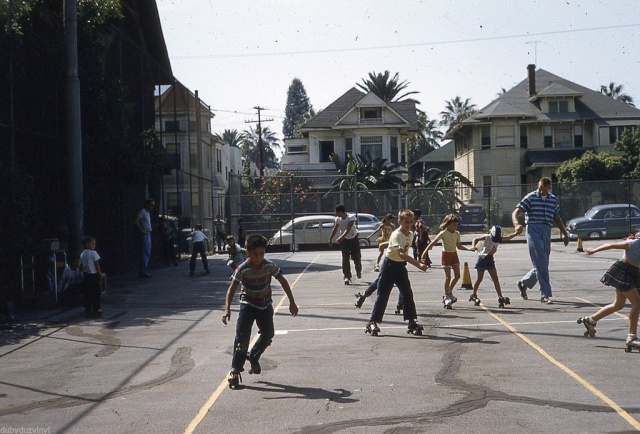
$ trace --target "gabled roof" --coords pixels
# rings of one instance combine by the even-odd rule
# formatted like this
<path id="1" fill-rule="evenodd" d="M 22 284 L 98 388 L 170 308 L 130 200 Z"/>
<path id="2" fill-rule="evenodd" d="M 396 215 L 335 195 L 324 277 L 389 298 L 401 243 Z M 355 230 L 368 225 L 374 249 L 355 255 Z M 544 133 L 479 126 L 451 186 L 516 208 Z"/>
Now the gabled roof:
<path id="1" fill-rule="evenodd" d="M 565 79 L 542 69 L 535 71 L 536 89 L 540 89 L 532 99 L 528 93 L 528 78 L 525 79 L 473 115 L 463 121 L 448 132 L 445 138 L 452 138 L 454 132 L 466 125 L 473 125 L 493 117 L 517 117 L 532 122 L 590 119 L 600 123 L 603 119 L 612 120 L 636 120 L 640 122 L 640 110 L 627 104 Z M 540 109 L 540 105 L 536 98 L 541 97 L 563 97 L 561 96 L 576 98 L 576 113 L 543 113 Z"/>
<path id="2" fill-rule="evenodd" d="M 306 130 L 329 129 L 333 128 L 339 120 L 343 118 L 346 114 L 358 105 L 358 104 L 367 94 L 353 87 L 324 109 L 306 123 L 302 125 L 301 129 Z M 400 102 L 390 102 L 385 104 L 403 118 L 409 123 L 409 131 L 417 131 L 418 127 L 417 121 L 416 104 L 415 100 L 410 99 Z M 383 105 L 385 101 L 380 100 Z"/>
<path id="3" fill-rule="evenodd" d="M 425 155 L 412 164 L 421 163 L 451 162 L 453 162 L 455 155 L 455 147 L 453 141 L 448 142 Z"/>

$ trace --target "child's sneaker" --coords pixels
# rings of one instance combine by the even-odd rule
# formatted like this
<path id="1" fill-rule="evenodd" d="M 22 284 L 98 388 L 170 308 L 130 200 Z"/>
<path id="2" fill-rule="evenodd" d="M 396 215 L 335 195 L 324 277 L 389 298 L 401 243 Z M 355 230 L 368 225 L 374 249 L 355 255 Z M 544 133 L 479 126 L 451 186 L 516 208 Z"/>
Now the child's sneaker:
<path id="1" fill-rule="evenodd" d="M 521 297 L 525 300 L 529 299 L 528 298 L 527 293 L 527 288 L 520 280 L 519 282 L 518 280 L 517 285 L 520 291 Z"/>
<path id="2" fill-rule="evenodd" d="M 586 330 L 584 333 L 584 337 L 589 336 L 595 338 L 596 332 L 595 325 L 596 327 L 596 322 L 592 321 L 590 317 L 582 317 L 577 320 L 578 325 L 579 324 L 584 324 Z"/>
<path id="3" fill-rule="evenodd" d="M 542 297 L 540 301 L 541 301 L 541 303 L 549 305 L 553 304 L 553 302 L 550 297 Z"/>
<path id="4" fill-rule="evenodd" d="M 229 372 L 228 380 L 228 384 L 230 389 L 234 390 L 238 388 L 239 388 L 239 384 L 242 382 L 242 378 L 240 372 L 237 372 L 233 370 Z"/>
<path id="5" fill-rule="evenodd" d="M 343 281 L 344 281 L 344 285 L 350 285 L 351 281 L 349 278 L 345 277 Z"/>

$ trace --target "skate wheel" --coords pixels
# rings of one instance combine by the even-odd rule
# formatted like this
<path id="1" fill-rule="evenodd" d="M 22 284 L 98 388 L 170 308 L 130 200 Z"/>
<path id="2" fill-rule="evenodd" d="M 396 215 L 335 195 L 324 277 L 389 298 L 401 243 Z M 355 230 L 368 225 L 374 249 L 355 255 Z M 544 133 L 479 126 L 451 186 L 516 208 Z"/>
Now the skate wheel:
<path id="1" fill-rule="evenodd" d="M 588 337 L 589 336 L 589 332 L 587 331 L 585 331 L 584 334 L 585 337 Z"/>
<path id="2" fill-rule="evenodd" d="M 625 349 L 626 354 L 627 353 L 631 353 L 632 352 L 632 348 L 629 346 L 628 345 Z"/>
<path id="3" fill-rule="evenodd" d="M 414 333 L 415 335 L 420 336 L 422 335 L 422 331 L 420 330 L 416 330 Z"/>
<path id="4" fill-rule="evenodd" d="M 475 302 L 475 306 L 479 306 L 480 304 L 480 300 L 478 300 Z"/>
<path id="5" fill-rule="evenodd" d="M 578 318 L 577 321 L 578 324 L 582 324 L 583 323 L 583 319 L 582 318 Z"/>
<path id="6" fill-rule="evenodd" d="M 446 305 L 445 308 L 451 310 L 452 308 L 452 306 L 450 305 Z"/>
<path id="7" fill-rule="evenodd" d="M 372 336 L 378 336 L 378 332 L 374 332 L 376 331 L 372 332 Z"/>

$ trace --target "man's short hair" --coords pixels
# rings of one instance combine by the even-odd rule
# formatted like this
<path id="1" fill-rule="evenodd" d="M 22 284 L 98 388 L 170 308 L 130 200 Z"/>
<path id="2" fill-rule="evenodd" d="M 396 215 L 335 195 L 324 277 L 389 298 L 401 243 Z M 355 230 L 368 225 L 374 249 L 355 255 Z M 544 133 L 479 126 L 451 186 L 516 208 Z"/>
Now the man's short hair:
<path id="1" fill-rule="evenodd" d="M 336 213 L 341 212 L 339 213 L 346 212 L 346 208 L 343 204 L 339 204 L 335 206 L 335 211 Z"/>
<path id="2" fill-rule="evenodd" d="M 552 180 L 548 177 L 544 177 L 540 179 L 540 183 L 544 186 L 548 187 L 552 185 Z"/>
<path id="3" fill-rule="evenodd" d="M 85 248 L 88 248 L 89 244 L 92 240 L 95 240 L 95 237 L 86 235 L 82 239 L 82 243 Z"/>
<path id="4" fill-rule="evenodd" d="M 250 251 L 257 248 L 266 248 L 268 244 L 268 240 L 263 236 L 258 234 L 254 234 L 249 237 L 246 242 L 246 248 L 249 252 Z"/>

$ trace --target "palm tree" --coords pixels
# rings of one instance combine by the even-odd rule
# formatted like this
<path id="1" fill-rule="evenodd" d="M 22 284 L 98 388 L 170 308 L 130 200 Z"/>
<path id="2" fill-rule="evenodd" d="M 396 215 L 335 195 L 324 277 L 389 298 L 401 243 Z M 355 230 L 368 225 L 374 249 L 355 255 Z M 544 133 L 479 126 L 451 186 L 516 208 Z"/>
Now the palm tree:
<path id="1" fill-rule="evenodd" d="M 244 138 L 244 134 L 239 132 L 235 129 L 231 130 L 225 129 L 221 136 L 219 133 L 215 134 L 215 138 L 218 140 L 228 144 L 228 145 L 233 146 L 240 147 L 241 143 Z"/>
<path id="2" fill-rule="evenodd" d="M 429 180 L 424 184 L 424 188 L 431 189 L 427 205 L 427 212 L 431 214 L 448 213 L 454 212 L 463 202 L 456 193 L 456 189 L 463 187 L 470 188 L 477 192 L 471 181 L 459 172 L 454 170 L 449 171 L 443 174 L 438 168 L 430 168 L 425 174 L 425 179 Z"/>
<path id="3" fill-rule="evenodd" d="M 418 132 L 407 141 L 409 149 L 409 165 L 422 157 L 439 146 L 439 143 L 442 139 L 444 133 L 437 128 L 437 121 L 433 119 L 429 119 L 425 112 L 418 110 Z"/>
<path id="4" fill-rule="evenodd" d="M 390 79 L 390 73 L 387 69 L 384 73 L 379 73 L 371 72 L 368 74 L 369 80 L 363 79 L 364 84 L 356 83 L 360 88 L 366 92 L 372 92 L 384 101 L 389 102 L 393 101 L 397 102 L 410 95 L 420 93 L 416 91 L 407 92 L 400 96 L 396 96 L 409 86 L 409 82 L 405 81 L 399 82 L 399 73 L 397 73 Z"/>
<path id="5" fill-rule="evenodd" d="M 626 94 L 622 94 L 623 84 L 618 85 L 614 82 L 610 82 L 608 86 L 602 85 L 600 87 L 600 92 L 605 95 L 613 98 L 617 100 L 625 103 L 631 106 L 635 107 L 632 97 Z"/>
<path id="6" fill-rule="evenodd" d="M 343 163 L 337 154 L 332 154 L 331 159 L 336 167 L 340 176 L 333 182 L 330 191 L 354 191 L 356 184 L 359 191 L 375 190 L 394 190 L 404 183 L 400 175 L 407 172 L 400 168 L 403 163 L 394 163 L 390 165 L 386 164 L 386 159 L 378 157 L 373 159 L 367 151 L 366 155 L 355 154 L 353 158 L 349 158 Z"/>
<path id="7" fill-rule="evenodd" d="M 439 113 L 442 117 L 439 125 L 445 126 L 449 129 L 475 113 L 476 113 L 476 104 L 470 104 L 470 97 L 463 101 L 459 96 L 457 96 L 449 101 L 445 101 L 446 105 L 446 110 Z"/>
<path id="8" fill-rule="evenodd" d="M 255 129 L 251 128 L 243 132 L 240 147 L 242 154 L 245 159 L 254 163 L 257 167 L 261 168 L 261 175 L 262 175 L 264 167 L 277 165 L 277 160 L 274 149 L 280 149 L 280 144 L 275 134 L 267 127 L 262 128 L 262 132 L 256 125 Z M 260 150 L 260 141 L 262 144 L 262 158 Z"/>

